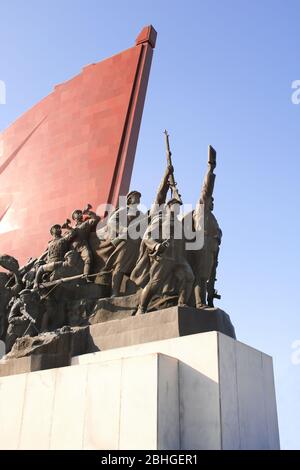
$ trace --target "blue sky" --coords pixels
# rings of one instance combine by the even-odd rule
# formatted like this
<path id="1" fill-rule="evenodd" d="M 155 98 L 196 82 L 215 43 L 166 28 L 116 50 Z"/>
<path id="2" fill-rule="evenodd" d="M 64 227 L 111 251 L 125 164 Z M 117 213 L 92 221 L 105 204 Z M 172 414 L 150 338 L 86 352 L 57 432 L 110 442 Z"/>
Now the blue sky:
<path id="1" fill-rule="evenodd" d="M 281 442 L 282 448 L 300 448 L 299 424 L 300 416 L 300 365 L 292 365 L 292 342 L 300 338 L 299 277 L 299 181 L 300 107 L 291 102 L 292 82 L 300 78 L 299 59 L 299 35 L 300 3 L 293 0 L 184 0 L 121 1 L 87 0 L 2 0 L 0 4 L 0 80 L 5 81 L 7 89 L 7 105 L 0 105 L 0 129 L 4 129 L 20 115 L 52 90 L 53 86 L 77 74 L 84 65 L 101 60 L 134 44 L 135 38 L 143 26 L 152 23 L 158 32 L 158 37 L 144 112 L 131 187 L 141 189 L 145 204 L 151 202 L 165 165 L 164 128 L 169 129 L 177 181 L 185 203 L 196 203 L 199 194 L 206 165 L 208 143 L 216 147 L 218 160 L 215 196 L 215 212 L 224 234 L 219 266 L 218 288 L 223 297 L 218 305 L 229 313 L 235 325 L 238 339 L 273 356 L 275 371 Z"/>

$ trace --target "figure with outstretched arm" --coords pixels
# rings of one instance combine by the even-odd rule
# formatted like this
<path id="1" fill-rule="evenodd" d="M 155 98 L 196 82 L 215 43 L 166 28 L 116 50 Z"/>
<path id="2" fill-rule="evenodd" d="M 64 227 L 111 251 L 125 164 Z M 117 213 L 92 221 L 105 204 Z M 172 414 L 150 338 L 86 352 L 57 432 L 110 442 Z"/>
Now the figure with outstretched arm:
<path id="1" fill-rule="evenodd" d="M 68 223 L 69 221 L 62 226 L 71 233 L 72 242 L 71 244 L 71 248 L 79 253 L 82 259 L 84 265 L 83 272 L 87 281 L 90 282 L 88 276 L 90 274 L 92 265 L 93 258 L 91 249 L 89 243 L 89 239 L 91 232 L 96 230 L 97 225 L 100 221 L 100 217 L 92 210 L 92 206 L 89 203 L 84 210 L 78 209 L 74 210 L 72 214 L 72 220 L 74 221 L 74 225 L 72 228 Z"/>
<path id="2" fill-rule="evenodd" d="M 201 211 L 204 215 L 203 219 L 204 229 L 204 246 L 200 249 L 187 251 L 187 257 L 192 267 L 195 278 L 194 286 L 195 302 L 197 308 L 201 308 L 207 305 L 213 308 L 213 301 L 215 297 L 219 297 L 215 291 L 216 269 L 218 261 L 218 256 L 222 233 L 217 221 L 213 213 L 214 205 L 213 193 L 216 176 L 214 170 L 216 167 L 216 151 L 212 146 L 208 146 L 208 166 L 202 187 L 199 201 L 196 209 L 193 214 L 194 227 L 197 225 L 197 219 Z"/>
<path id="3" fill-rule="evenodd" d="M 154 204 L 150 212 L 150 216 L 151 220 L 142 242 L 143 253 L 135 269 L 132 274 L 131 278 L 137 285 L 143 286 L 136 315 L 144 314 L 147 310 L 149 304 L 154 295 L 161 293 L 166 283 L 172 280 L 178 296 L 178 305 L 186 305 L 189 299 L 192 290 L 194 277 L 191 269 L 185 258 L 184 240 L 182 234 L 182 224 L 178 217 L 180 210 L 181 201 L 173 197 L 165 204 L 168 190 L 170 187 L 170 175 L 174 171 L 172 166 L 168 166 L 158 189 Z"/>

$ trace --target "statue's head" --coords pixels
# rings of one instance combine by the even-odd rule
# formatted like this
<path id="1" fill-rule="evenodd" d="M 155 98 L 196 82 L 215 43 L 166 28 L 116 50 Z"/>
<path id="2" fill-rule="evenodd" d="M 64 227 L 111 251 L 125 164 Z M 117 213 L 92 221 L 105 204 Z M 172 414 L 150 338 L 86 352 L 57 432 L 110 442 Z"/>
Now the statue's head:
<path id="1" fill-rule="evenodd" d="M 19 294 L 20 299 L 21 301 L 26 303 L 27 302 L 31 299 L 32 295 L 32 291 L 29 289 L 23 289 Z"/>
<path id="2" fill-rule="evenodd" d="M 60 237 L 62 233 L 62 229 L 61 225 L 57 224 L 53 225 L 50 229 L 50 234 L 55 237 Z"/>
<path id="3" fill-rule="evenodd" d="M 82 222 L 83 220 L 83 211 L 79 209 L 77 209 L 73 211 L 72 215 L 72 219 L 76 222 Z"/>
<path id="4" fill-rule="evenodd" d="M 135 190 L 130 192 L 127 195 L 127 205 L 138 205 L 140 202 L 141 197 L 141 193 Z"/>
<path id="5" fill-rule="evenodd" d="M 180 206 L 183 204 L 179 200 L 175 198 L 171 198 L 167 203 L 166 207 L 168 212 L 173 214 L 176 216 L 178 216 L 180 213 Z"/>

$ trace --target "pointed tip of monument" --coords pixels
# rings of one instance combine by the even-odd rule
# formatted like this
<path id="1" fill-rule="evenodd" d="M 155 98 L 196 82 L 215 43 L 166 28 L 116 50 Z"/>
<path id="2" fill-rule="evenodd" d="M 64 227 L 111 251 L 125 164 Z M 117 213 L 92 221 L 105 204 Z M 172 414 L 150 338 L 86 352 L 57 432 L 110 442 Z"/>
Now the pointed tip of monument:
<path id="1" fill-rule="evenodd" d="M 135 45 L 139 45 L 145 43 L 149 43 L 152 48 L 155 48 L 157 33 L 155 29 L 152 25 L 149 25 L 144 27 L 136 39 Z"/>

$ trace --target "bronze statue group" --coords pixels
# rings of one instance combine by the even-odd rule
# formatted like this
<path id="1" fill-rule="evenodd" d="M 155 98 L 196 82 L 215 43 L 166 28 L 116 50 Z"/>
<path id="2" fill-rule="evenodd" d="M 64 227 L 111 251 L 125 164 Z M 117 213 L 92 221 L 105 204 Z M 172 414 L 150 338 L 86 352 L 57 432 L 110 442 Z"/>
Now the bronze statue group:
<path id="1" fill-rule="evenodd" d="M 195 307 L 199 309 L 213 306 L 214 298 L 219 297 L 215 289 L 216 272 L 222 233 L 213 212 L 213 192 L 215 179 L 216 151 L 209 145 L 208 167 L 197 206 L 192 212 L 180 218 L 181 197 L 176 187 L 168 142 L 166 133 L 168 164 L 151 209 L 145 213 L 139 211 L 141 192 L 131 191 L 126 198 L 126 205 L 118 207 L 102 221 L 89 204 L 82 210 L 76 209 L 72 214 L 72 223 L 68 218 L 63 225 L 55 224 L 50 229 L 51 239 L 45 252 L 37 259 L 32 259 L 22 268 L 16 259 L 9 255 L 0 255 L 0 265 L 5 271 L 0 272 L 0 338 L 6 342 L 6 352 L 10 351 L 17 339 L 26 335 L 35 336 L 41 333 L 58 329 L 68 325 L 67 304 L 74 298 L 79 306 L 84 302 L 92 304 L 98 298 L 111 298 L 132 295 L 137 299 L 134 315 L 143 315 L 148 311 L 172 305 Z M 187 227 L 193 235 L 187 241 Z M 166 201 L 169 189 L 172 197 Z"/>

